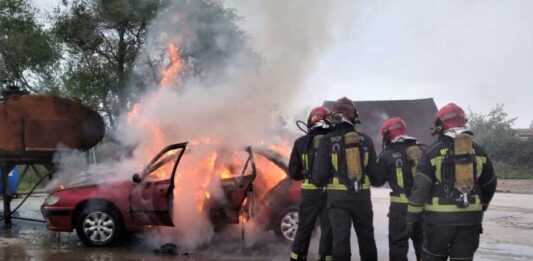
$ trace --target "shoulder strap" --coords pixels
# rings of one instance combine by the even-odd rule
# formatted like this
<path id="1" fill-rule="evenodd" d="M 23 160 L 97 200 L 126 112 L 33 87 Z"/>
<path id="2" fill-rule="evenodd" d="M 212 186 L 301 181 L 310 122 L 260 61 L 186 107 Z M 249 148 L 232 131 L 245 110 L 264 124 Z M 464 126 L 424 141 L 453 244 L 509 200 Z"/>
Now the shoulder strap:
<path id="1" fill-rule="evenodd" d="M 303 172 L 305 180 L 306 179 L 310 176 L 309 174 L 311 170 L 312 164 L 311 166 L 312 155 L 310 152 L 310 144 L 312 143 L 313 137 L 313 136 L 308 135 L 305 139 L 303 145 L 304 145 L 301 152 L 300 158 L 304 167 L 303 166 L 304 174 Z"/>

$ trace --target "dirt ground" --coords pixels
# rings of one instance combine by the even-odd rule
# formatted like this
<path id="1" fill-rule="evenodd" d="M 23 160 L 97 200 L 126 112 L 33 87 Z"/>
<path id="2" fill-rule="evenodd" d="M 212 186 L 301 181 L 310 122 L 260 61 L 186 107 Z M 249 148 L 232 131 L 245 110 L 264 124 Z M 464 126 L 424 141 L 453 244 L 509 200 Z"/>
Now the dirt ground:
<path id="1" fill-rule="evenodd" d="M 497 190 L 501 192 L 519 193 L 524 194 L 533 194 L 533 179 L 524 180 L 518 179 L 509 179 L 505 180 L 501 179 L 498 182 Z"/>
<path id="2" fill-rule="evenodd" d="M 163 242 L 158 241 L 156 237 L 149 237 L 145 235 L 139 235 L 135 236 L 122 246 L 110 248 L 88 248 L 80 243 L 75 233 L 61 233 L 58 239 L 58 233 L 48 231 L 42 223 L 14 220 L 14 225 L 8 229 L 0 225 L 0 260 L 77 260 L 104 261 L 127 260 L 238 260 L 288 260 L 290 245 L 285 242 L 279 241 L 272 232 L 263 232 L 257 235 L 258 240 L 244 248 L 240 240 L 239 227 L 229 233 L 217 235 L 210 244 L 193 251 L 181 250 L 181 256 L 164 256 L 154 254 L 152 250 Z M 497 193 L 491 206 L 485 215 L 484 229 L 479 250 L 476 255 L 476 260 L 533 260 L 533 195 L 529 194 L 503 193 Z M 388 260 L 387 226 L 388 190 L 381 188 L 371 190 L 373 194 L 375 234 L 379 253 L 379 260 Z M 31 198 L 23 207 L 19 215 L 24 217 L 35 218 L 41 218 L 38 209 L 44 197 L 40 196 Z M 352 236 L 352 251 L 355 261 L 358 253 L 355 236 Z M 310 257 L 316 256 L 317 241 L 315 237 L 310 249 Z M 409 258 L 414 260 L 414 256 L 411 250 Z"/>

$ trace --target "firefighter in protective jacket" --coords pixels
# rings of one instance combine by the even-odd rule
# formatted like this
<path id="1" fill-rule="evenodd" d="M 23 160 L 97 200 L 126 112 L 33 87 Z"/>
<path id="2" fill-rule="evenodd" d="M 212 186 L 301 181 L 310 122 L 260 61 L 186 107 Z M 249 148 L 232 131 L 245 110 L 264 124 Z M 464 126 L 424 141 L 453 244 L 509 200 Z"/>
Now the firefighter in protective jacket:
<path id="1" fill-rule="evenodd" d="M 413 234 L 409 235 L 406 222 L 407 205 L 413 183 L 413 178 L 422 153 L 422 149 L 415 138 L 408 136 L 405 122 L 400 117 L 393 117 L 384 122 L 380 130 L 380 134 L 382 135 L 384 148 L 378 157 L 377 162 L 377 169 L 376 186 L 380 186 L 387 182 L 392 190 L 390 197 L 391 202 L 388 215 L 389 219 L 389 260 L 394 261 L 407 261 L 408 250 L 409 246 L 409 238 L 412 239 L 417 259 L 420 260 L 420 256 L 422 249 L 422 225 L 418 221 L 413 227 Z"/>
<path id="2" fill-rule="evenodd" d="M 422 260 L 426 261 L 437 260 L 466 260 L 472 260 L 479 243 L 483 213 L 487 208 L 495 192 L 497 182 L 491 162 L 482 148 L 472 141 L 474 135 L 465 128 L 467 122 L 464 111 L 458 106 L 452 103 L 445 106 L 437 112 L 434 133 L 439 135 L 439 139 L 424 153 L 418 166 L 413 188 L 409 198 L 407 220 L 409 226 L 418 221 L 423 212 L 425 221 Z"/>
<path id="3" fill-rule="evenodd" d="M 322 138 L 315 160 L 313 176 L 319 186 L 327 186 L 327 196 L 328 212 L 333 234 L 333 258 L 337 261 L 345 261 L 351 258 L 350 232 L 353 224 L 355 229 L 359 245 L 359 253 L 362 261 L 377 261 L 377 251 L 374 237 L 373 214 L 370 192 L 370 187 L 376 168 L 376 154 L 371 138 L 355 129 L 355 125 L 358 121 L 358 116 L 353 102 L 346 98 L 341 98 L 334 104 L 333 111 L 336 123 L 334 130 Z"/>
<path id="4" fill-rule="evenodd" d="M 298 180 L 302 180 L 301 191 L 301 201 L 299 211 L 299 217 L 298 228 L 294 240 L 290 260 L 306 260 L 308 249 L 313 231 L 318 217 L 320 222 L 321 232 L 319 247 L 319 261 L 333 260 L 331 255 L 332 249 L 332 236 L 326 206 L 326 195 L 325 188 L 316 185 L 312 178 L 313 166 L 313 161 L 321 139 L 324 135 L 330 131 L 331 119 L 331 115 L 328 109 L 324 107 L 317 107 L 311 111 L 307 123 L 308 133 L 296 140 L 290 157 L 289 168 L 289 174 L 292 179 Z"/>

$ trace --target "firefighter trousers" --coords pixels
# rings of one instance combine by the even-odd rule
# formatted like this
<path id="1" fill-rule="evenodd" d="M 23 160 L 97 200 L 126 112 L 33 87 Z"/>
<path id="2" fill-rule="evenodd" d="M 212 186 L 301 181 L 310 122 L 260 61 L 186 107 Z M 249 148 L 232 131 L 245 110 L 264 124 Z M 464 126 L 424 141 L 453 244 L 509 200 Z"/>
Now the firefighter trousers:
<path id="1" fill-rule="evenodd" d="M 362 261 L 377 261 L 377 250 L 374 236 L 373 217 L 372 205 L 369 196 L 363 200 L 333 200 L 328 203 L 329 216 L 333 234 L 333 257 L 335 261 L 351 261 L 351 250 L 350 237 L 352 223 L 356 233 L 359 247 L 360 257 Z"/>
<path id="2" fill-rule="evenodd" d="M 427 224 L 424 227 L 424 238 L 422 258 L 423 261 L 443 261 L 448 259 L 448 257 L 452 260 L 459 260 L 464 261 L 473 260 L 473 256 L 479 245 L 480 234 L 481 230 L 481 225 L 459 226 L 442 226 Z"/>
<path id="3" fill-rule="evenodd" d="M 420 260 L 421 256 L 423 240 L 423 228 L 420 222 L 415 223 L 413 229 L 414 234 L 410 236 L 406 224 L 406 205 L 404 211 L 394 208 L 392 205 L 388 213 L 389 220 L 389 233 L 388 237 L 389 243 L 389 261 L 408 261 L 409 238 L 412 240 L 417 260 Z"/>
<path id="4" fill-rule="evenodd" d="M 317 189 L 302 189 L 301 196 L 301 201 L 299 209 L 299 217 L 298 227 L 293 244 L 293 247 L 291 255 L 291 260 L 306 260 L 309 246 L 313 232 L 316 226 L 317 219 L 319 220 L 321 232 L 319 246 L 319 260 L 321 261 L 332 260 L 331 256 L 332 250 L 332 235 L 326 204 L 327 199 L 325 191 Z"/>

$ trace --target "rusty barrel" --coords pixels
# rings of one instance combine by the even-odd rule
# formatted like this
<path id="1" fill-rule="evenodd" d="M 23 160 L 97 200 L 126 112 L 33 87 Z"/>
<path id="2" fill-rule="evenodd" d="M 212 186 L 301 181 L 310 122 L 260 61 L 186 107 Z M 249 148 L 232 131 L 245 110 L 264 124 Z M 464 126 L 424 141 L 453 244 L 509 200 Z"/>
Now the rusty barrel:
<path id="1" fill-rule="evenodd" d="M 69 149 L 86 150 L 94 146 L 102 140 L 105 133 L 105 123 L 99 114 L 77 100 L 52 96 L 34 95 L 9 96 L 0 102 L 0 160 L 13 160 L 21 162 L 28 161 L 48 161 L 52 159 L 53 153 L 59 149 Z"/>

